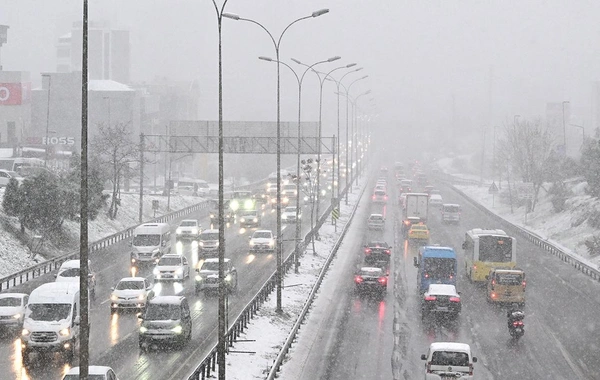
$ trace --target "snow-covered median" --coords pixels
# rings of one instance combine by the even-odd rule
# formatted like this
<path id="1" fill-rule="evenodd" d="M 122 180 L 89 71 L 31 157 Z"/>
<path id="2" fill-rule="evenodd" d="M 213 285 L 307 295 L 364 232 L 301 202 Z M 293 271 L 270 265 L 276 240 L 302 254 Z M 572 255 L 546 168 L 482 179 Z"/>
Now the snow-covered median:
<path id="1" fill-rule="evenodd" d="M 0 203 L 0 219 L 4 225 L 0 229 L 0 279 L 30 267 L 45 259 L 40 256 L 33 258 L 28 247 L 16 239 L 12 233 L 8 232 L 6 224 L 18 229 L 18 223 L 15 218 L 7 217 L 1 207 Z M 90 242 L 96 241 L 138 224 L 139 200 L 139 194 L 121 194 L 121 205 L 115 220 L 110 220 L 107 216 L 107 207 L 100 214 L 97 219 L 89 222 L 89 238 Z M 158 216 L 172 212 L 167 210 L 167 196 L 144 195 L 144 220 L 149 220 L 155 217 L 152 208 L 152 200 L 159 200 L 159 209 L 155 215 Z M 203 201 L 202 198 L 190 196 L 172 195 L 170 201 L 170 207 L 173 212 Z M 64 229 L 78 235 L 79 223 L 71 221 L 66 221 L 63 226 Z M 4 197 L 4 189 L 0 189 L 0 200 Z M 76 250 L 76 246 L 64 252 Z"/>
<path id="2" fill-rule="evenodd" d="M 276 313 L 276 295 L 274 291 L 250 322 L 248 328 L 240 337 L 245 342 L 237 342 L 231 350 L 236 351 L 251 352 L 253 353 L 237 353 L 233 352 L 227 355 L 227 378 L 233 380 L 265 379 L 293 327 L 324 264 L 342 231 L 342 227 L 347 221 L 358 199 L 359 193 L 349 194 L 349 203 L 347 207 L 342 200 L 340 208 L 340 218 L 336 232 L 330 222 L 326 222 L 320 230 L 321 241 L 315 243 L 316 255 L 312 254 L 311 244 L 301 260 L 300 274 L 296 274 L 291 271 L 284 277 L 284 288 L 282 294 L 282 303 L 283 313 Z"/>

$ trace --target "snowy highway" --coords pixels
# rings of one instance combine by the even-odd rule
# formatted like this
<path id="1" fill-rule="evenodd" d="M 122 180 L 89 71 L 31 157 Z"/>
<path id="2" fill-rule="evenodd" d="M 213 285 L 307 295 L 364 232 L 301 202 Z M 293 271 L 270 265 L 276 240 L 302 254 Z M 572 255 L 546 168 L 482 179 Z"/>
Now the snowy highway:
<path id="1" fill-rule="evenodd" d="M 363 261 L 362 243 L 371 238 L 364 225 L 368 214 L 380 210 L 365 197 L 336 260 L 329 278 L 315 303 L 305 329 L 300 332 L 297 344 L 290 354 L 291 358 L 282 368 L 282 379 L 419 379 L 424 377 L 424 362 L 419 359 L 433 341 L 454 341 L 468 343 L 479 360 L 475 365 L 475 376 L 480 379 L 600 379 L 600 333 L 597 327 L 597 316 L 600 312 L 599 284 L 524 239 L 517 240 L 517 263 L 527 274 L 525 336 L 517 343 L 511 339 L 506 326 L 506 309 L 486 303 L 484 287 L 470 283 L 465 276 L 462 244 L 466 230 L 479 227 L 495 228 L 495 222 L 446 186 L 440 185 L 444 202 L 462 204 L 461 224 L 455 225 L 442 224 L 437 211 L 430 214 L 431 243 L 454 247 L 459 258 L 459 276 L 457 284 L 463 304 L 462 312 L 457 322 L 421 321 L 419 296 L 416 287 L 417 270 L 412 263 L 418 249 L 400 240 L 399 233 L 394 231 L 399 219 L 399 208 L 395 201 L 397 194 L 392 194 L 385 210 L 387 217 L 384 239 L 394 246 L 394 258 L 387 295 L 382 299 L 355 295 L 352 275 L 356 265 Z"/>
<path id="2" fill-rule="evenodd" d="M 192 341 L 181 350 L 152 350 L 142 353 L 138 347 L 138 336 L 139 322 L 135 313 L 120 313 L 111 315 L 109 304 L 110 289 L 122 278 L 128 276 L 130 248 L 126 240 L 99 252 L 92 259 L 92 264 L 96 271 L 96 300 L 91 304 L 90 363 L 97 365 L 110 365 L 123 379 L 183 379 L 209 351 L 216 342 L 217 308 L 218 298 L 212 295 L 194 294 L 194 272 L 184 284 L 161 283 L 155 286 L 155 291 L 160 295 L 181 294 L 189 299 L 193 322 Z M 239 275 L 239 291 L 229 296 L 229 316 L 233 318 L 242 310 L 275 269 L 276 260 L 273 254 L 248 254 L 248 237 L 256 229 L 241 229 L 237 224 L 226 227 L 227 251 L 225 256 L 232 259 Z M 43 363 L 32 357 L 32 366 L 28 369 L 22 366 L 21 353 L 18 334 L 0 338 L 0 367 L 4 369 L 1 379 L 59 379 L 69 368 L 58 356 L 45 358 Z M 194 267 L 198 261 L 197 249 L 189 243 L 176 243 L 173 232 L 173 249 L 184 254 Z M 53 281 L 54 277 L 50 274 L 10 290 L 30 292 L 42 282 Z M 261 229 L 275 230 L 275 213 L 266 205 Z M 199 213 L 185 218 L 198 218 L 206 229 L 210 223 L 209 218 Z M 283 225 L 284 237 L 294 233 L 294 224 Z M 152 279 L 151 268 L 142 269 L 141 275 Z M 303 232 L 309 229 L 309 218 L 303 218 Z M 283 243 L 286 256 L 291 250 L 291 243 Z M 174 232 L 178 220 L 171 225 Z"/>

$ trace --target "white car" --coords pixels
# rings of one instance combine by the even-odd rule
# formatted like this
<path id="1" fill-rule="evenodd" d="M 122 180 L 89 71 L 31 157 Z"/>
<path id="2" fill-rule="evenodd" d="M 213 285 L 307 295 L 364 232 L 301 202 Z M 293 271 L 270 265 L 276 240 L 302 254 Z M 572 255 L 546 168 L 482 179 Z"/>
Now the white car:
<path id="1" fill-rule="evenodd" d="M 89 379 L 94 380 L 119 380 L 113 369 L 111 367 L 99 366 L 89 366 L 88 369 Z M 63 378 L 63 380 L 79 380 L 79 367 L 72 367 Z"/>
<path id="2" fill-rule="evenodd" d="M 201 232 L 201 227 L 197 220 L 191 219 L 189 220 L 182 220 L 176 230 L 176 241 L 187 239 L 188 240 L 197 240 Z"/>
<path id="3" fill-rule="evenodd" d="M 72 282 L 79 283 L 80 273 L 80 260 L 68 260 L 63 262 L 56 275 L 55 276 L 55 282 Z M 96 281 L 94 272 L 92 269 L 91 262 L 92 261 L 88 260 L 88 292 L 93 301 L 95 298 L 95 285 Z"/>
<path id="4" fill-rule="evenodd" d="M 275 252 L 275 238 L 273 235 L 271 230 L 256 230 L 250 238 L 249 246 L 250 252 L 267 252 L 271 253 Z"/>
<path id="5" fill-rule="evenodd" d="M 17 180 L 20 185 L 23 181 L 23 177 L 19 176 L 20 175 L 16 172 L 7 170 L 0 169 L 0 187 L 4 187 L 7 186 L 11 178 L 13 178 L 17 179 Z"/>
<path id="6" fill-rule="evenodd" d="M 286 207 L 283 212 L 281 218 L 283 223 L 295 223 L 296 221 L 296 207 L 294 206 L 289 206 L 291 207 Z M 298 214 L 298 219 L 302 219 L 302 211 L 300 210 Z"/>
<path id="7" fill-rule="evenodd" d="M 427 354 L 421 355 L 421 359 L 426 361 L 425 368 L 425 379 L 452 379 L 471 380 L 474 378 L 473 371 L 473 363 L 477 363 L 477 358 L 472 356 L 471 350 L 469 345 L 464 343 L 446 342 L 436 342 L 431 344 Z"/>
<path id="8" fill-rule="evenodd" d="M 145 307 L 147 300 L 153 296 L 152 285 L 148 280 L 142 277 L 127 277 L 120 280 L 115 287 L 112 288 L 112 292 L 110 297 L 111 303 L 111 314 L 121 309 L 131 309 L 139 311 L 142 311 Z"/>
<path id="9" fill-rule="evenodd" d="M 431 194 L 429 197 L 429 205 L 432 207 L 441 208 L 443 204 L 443 200 L 440 194 Z"/>
<path id="10" fill-rule="evenodd" d="M 183 281 L 189 277 L 190 273 L 190 268 L 186 257 L 176 254 L 168 254 L 162 256 L 158 261 L 153 271 L 153 273 L 155 280 L 164 281 L 162 280 L 171 281 Z"/>
<path id="11" fill-rule="evenodd" d="M 18 329 L 18 330 L 22 329 L 23 322 L 28 298 L 28 294 L 18 293 L 0 293 L 0 329 L 5 328 Z"/>

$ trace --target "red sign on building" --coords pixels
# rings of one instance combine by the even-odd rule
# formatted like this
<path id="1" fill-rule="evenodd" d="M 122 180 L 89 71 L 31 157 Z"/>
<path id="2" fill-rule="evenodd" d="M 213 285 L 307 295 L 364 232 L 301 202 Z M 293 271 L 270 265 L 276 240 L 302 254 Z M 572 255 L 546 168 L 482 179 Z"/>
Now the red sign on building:
<path id="1" fill-rule="evenodd" d="M 30 91 L 31 87 L 30 83 L 0 83 L 0 105 L 19 105 L 30 102 Z"/>

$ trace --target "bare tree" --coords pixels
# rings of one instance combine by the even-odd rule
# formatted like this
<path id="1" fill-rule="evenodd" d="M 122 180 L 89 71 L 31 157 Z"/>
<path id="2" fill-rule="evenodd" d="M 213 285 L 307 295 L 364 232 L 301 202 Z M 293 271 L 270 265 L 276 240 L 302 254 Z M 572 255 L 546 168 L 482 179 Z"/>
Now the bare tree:
<path id="1" fill-rule="evenodd" d="M 552 152 L 553 137 L 546 127 L 543 128 L 541 120 L 536 120 L 532 122 L 525 120 L 504 129 L 506 138 L 500 148 L 505 150 L 501 156 L 510 161 L 510 165 L 521 178 L 523 182 L 533 183 L 533 200 L 531 206 L 531 210 L 533 211 L 537 202 L 539 190 L 543 183 L 547 180 L 548 172 L 545 167 L 548 165 L 548 160 Z"/>
<path id="2" fill-rule="evenodd" d="M 120 203 L 120 184 L 124 174 L 130 163 L 139 161 L 139 145 L 133 141 L 129 123 L 117 123 L 112 126 L 107 126 L 103 124 L 98 124 L 98 133 L 93 139 L 91 145 L 93 153 L 98 159 L 106 167 L 110 174 L 109 179 L 112 185 L 112 192 L 110 205 L 108 215 L 110 219 L 115 219 L 117 214 Z"/>

